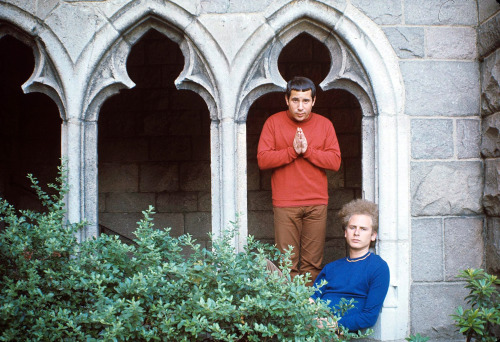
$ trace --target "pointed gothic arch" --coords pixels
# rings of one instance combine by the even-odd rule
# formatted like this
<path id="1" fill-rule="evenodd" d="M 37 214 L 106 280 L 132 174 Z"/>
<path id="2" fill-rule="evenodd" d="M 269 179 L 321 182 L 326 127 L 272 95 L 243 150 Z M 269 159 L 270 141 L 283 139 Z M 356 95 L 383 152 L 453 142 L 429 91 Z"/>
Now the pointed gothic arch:
<path id="1" fill-rule="evenodd" d="M 330 72 L 320 85 L 323 90 L 335 88 L 344 89 L 355 95 L 361 105 L 363 113 L 363 151 L 362 172 L 364 197 L 377 201 L 380 209 L 380 238 L 378 250 L 391 267 L 391 284 L 382 314 L 376 328 L 376 338 L 385 340 L 400 339 L 405 337 L 409 315 L 408 301 L 409 295 L 409 195 L 408 144 L 407 135 L 409 119 L 403 114 L 403 102 L 404 94 L 402 78 L 396 56 L 390 44 L 380 28 L 358 10 L 349 4 L 330 6 L 320 1 L 307 1 L 292 5 L 273 4 L 267 11 L 267 25 L 253 36 L 261 42 L 250 39 L 241 50 L 251 46 L 258 49 L 242 83 L 237 110 L 238 133 L 245 133 L 244 124 L 250 105 L 263 94 L 284 89 L 285 83 L 277 69 L 277 59 L 284 45 L 303 31 L 324 42 L 331 54 L 332 62 Z M 247 164 L 241 163 L 237 175 L 245 175 Z M 240 148 L 237 153 L 246 154 L 246 148 Z M 242 206 L 246 208 L 246 199 L 241 198 Z M 245 142 L 239 141 L 237 146 L 245 146 Z M 245 159 L 239 154 L 238 161 Z"/>

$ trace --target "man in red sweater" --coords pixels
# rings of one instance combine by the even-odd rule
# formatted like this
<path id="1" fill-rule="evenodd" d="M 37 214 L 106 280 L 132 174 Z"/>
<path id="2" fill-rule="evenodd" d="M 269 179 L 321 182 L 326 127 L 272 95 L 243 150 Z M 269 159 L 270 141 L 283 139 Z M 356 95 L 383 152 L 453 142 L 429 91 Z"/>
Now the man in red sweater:
<path id="1" fill-rule="evenodd" d="M 316 99 L 316 87 L 310 79 L 303 77 L 295 77 L 288 82 L 285 98 L 289 110 L 271 115 L 265 123 L 259 141 L 257 158 L 260 169 L 273 169 L 271 181 L 274 216 L 275 240 L 277 247 L 282 251 L 293 247 L 291 275 L 311 273 L 311 285 L 321 270 L 325 242 L 328 196 L 328 187 L 325 169 L 337 171 L 341 163 L 341 155 L 338 142 L 334 128 L 330 120 L 311 111 Z"/>

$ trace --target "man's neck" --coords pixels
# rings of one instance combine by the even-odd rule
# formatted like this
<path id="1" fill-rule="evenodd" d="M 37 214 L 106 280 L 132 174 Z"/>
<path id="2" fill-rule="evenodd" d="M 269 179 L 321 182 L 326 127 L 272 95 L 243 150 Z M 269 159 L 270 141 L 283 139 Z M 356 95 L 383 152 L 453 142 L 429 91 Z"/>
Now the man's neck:
<path id="1" fill-rule="evenodd" d="M 356 250 L 352 249 L 349 250 L 349 257 L 350 259 L 354 259 L 359 258 L 363 256 L 367 253 L 369 252 L 369 248 L 365 248 L 367 249 Z"/>

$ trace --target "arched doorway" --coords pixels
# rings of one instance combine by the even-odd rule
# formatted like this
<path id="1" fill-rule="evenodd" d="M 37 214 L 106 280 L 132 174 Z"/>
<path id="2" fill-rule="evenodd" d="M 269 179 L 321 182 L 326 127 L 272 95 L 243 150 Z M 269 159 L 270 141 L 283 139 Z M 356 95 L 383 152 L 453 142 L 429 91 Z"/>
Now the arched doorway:
<path id="1" fill-rule="evenodd" d="M 345 246 L 342 228 L 336 214 L 342 205 L 355 198 L 361 198 L 361 108 L 356 98 L 346 90 L 334 89 L 324 91 L 317 87 L 317 99 L 313 111 L 330 119 L 334 125 L 338 137 L 342 155 L 342 162 L 341 169 L 337 172 L 328 171 L 329 191 L 328 220 L 324 264 L 345 256 Z M 257 144 L 264 121 L 271 115 L 286 108 L 283 92 L 267 94 L 255 101 L 249 111 L 247 122 L 247 150 L 248 176 L 247 180 L 248 194 L 248 233 L 263 241 L 270 243 L 274 243 L 274 234 L 270 179 L 271 175 L 271 170 L 262 171 L 258 170 L 256 158 Z M 278 68 L 283 78 L 287 80 L 296 75 L 306 76 L 318 85 L 324 80 L 330 69 L 330 54 L 327 47 L 306 32 L 297 36 L 284 47 L 278 59 Z"/>
<path id="2" fill-rule="evenodd" d="M 52 192 L 45 186 L 49 183 L 54 183 L 58 172 L 57 168 L 60 164 L 61 148 L 61 120 L 56 104 L 46 95 L 39 93 L 24 94 L 21 85 L 28 80 L 34 69 L 35 64 L 33 51 L 31 47 L 10 35 L 0 38 L 0 101 L 2 105 L 0 109 L 0 196 L 19 209 L 43 210 L 40 202 L 27 177 L 28 172 L 37 178 L 44 191 Z"/>
<path id="3" fill-rule="evenodd" d="M 175 237 L 188 232 L 199 241 L 206 242 L 211 229 L 210 164 L 210 120 L 207 107 L 203 99 L 193 92 L 175 89 L 174 81 L 183 68 L 184 58 L 177 44 L 155 30 L 150 30 L 133 46 L 127 61 L 127 71 L 137 87 L 122 91 L 105 102 L 100 111 L 98 123 L 99 195 L 99 222 L 102 232 L 121 235 L 124 239 L 133 239 L 138 220 L 142 217 L 141 212 L 151 205 L 155 206 L 155 227 L 160 228 L 172 227 L 171 233 Z"/>

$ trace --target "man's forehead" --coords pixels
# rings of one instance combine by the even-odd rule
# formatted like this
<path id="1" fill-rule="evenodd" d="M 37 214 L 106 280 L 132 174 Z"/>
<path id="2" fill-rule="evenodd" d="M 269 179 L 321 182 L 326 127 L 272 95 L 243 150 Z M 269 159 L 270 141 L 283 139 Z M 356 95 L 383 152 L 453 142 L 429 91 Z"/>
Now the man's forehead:
<path id="1" fill-rule="evenodd" d="M 312 99 L 312 92 L 310 89 L 305 91 L 297 90 L 292 89 L 290 95 L 290 97 L 294 98 L 295 97 L 300 97 L 304 98 L 308 97 Z"/>
<path id="2" fill-rule="evenodd" d="M 364 214 L 354 214 L 349 218 L 348 225 L 355 224 L 368 227 L 372 227 L 373 223 L 372 221 L 372 217 L 368 215 Z"/>

